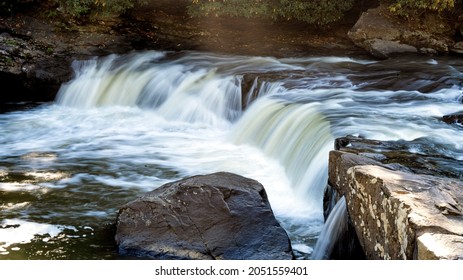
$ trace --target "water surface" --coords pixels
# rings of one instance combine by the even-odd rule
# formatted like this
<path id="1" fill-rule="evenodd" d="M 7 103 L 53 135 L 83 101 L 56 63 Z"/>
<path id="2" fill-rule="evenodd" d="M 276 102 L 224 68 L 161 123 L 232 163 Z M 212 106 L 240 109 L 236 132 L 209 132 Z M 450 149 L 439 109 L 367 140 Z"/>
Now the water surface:
<path id="1" fill-rule="evenodd" d="M 315 57 L 279 59 L 268 57 L 224 56 L 207 53 L 181 53 L 146 52 L 75 62 L 75 79 L 62 86 L 56 102 L 0 114 L 0 259 L 108 259 L 119 258 L 113 239 L 115 218 L 118 210 L 125 203 L 165 183 L 188 176 L 223 171 L 232 172 L 258 180 L 265 186 L 276 217 L 288 233 L 298 258 L 309 258 L 323 226 L 322 198 L 327 179 L 327 158 L 336 137 L 352 135 L 384 140 L 413 140 L 419 138 L 422 144 L 412 152 L 425 154 L 431 151 L 459 160 L 463 159 L 462 145 L 463 141 L 462 126 L 443 123 L 440 119 L 443 115 L 461 111 L 462 63 L 458 59 L 447 58 L 407 57 L 380 61 L 341 57 Z M 247 77 L 253 77 L 251 87 L 242 87 Z"/>

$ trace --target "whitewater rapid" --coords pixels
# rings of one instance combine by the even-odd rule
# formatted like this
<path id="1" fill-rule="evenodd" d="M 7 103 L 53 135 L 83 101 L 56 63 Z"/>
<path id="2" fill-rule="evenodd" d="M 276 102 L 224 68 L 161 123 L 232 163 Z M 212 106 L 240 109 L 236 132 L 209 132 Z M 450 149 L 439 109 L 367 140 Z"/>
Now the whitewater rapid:
<path id="1" fill-rule="evenodd" d="M 298 258 L 309 258 L 323 226 L 322 198 L 327 181 L 328 154 L 336 137 L 354 135 L 383 140 L 411 139 L 422 138 L 437 152 L 461 160 L 463 138 L 460 126 L 444 124 L 439 117 L 461 110 L 461 66 L 454 62 L 422 59 L 410 60 L 399 66 L 377 61 L 342 57 L 285 58 L 229 56 L 202 53 L 186 53 L 144 52 L 121 56 L 112 56 L 74 63 L 75 75 L 71 81 L 62 85 L 55 103 L 42 105 L 33 109 L 0 114 L 0 192 L 5 198 L 0 207 L 5 216 L 0 222 L 0 254 L 8 258 L 22 258 L 26 253 L 36 258 L 58 257 L 69 258 L 117 258 L 109 243 L 104 246 L 100 244 L 106 230 L 101 226 L 113 224 L 117 208 L 136 197 L 165 183 L 188 176 L 223 171 L 233 172 L 260 181 L 266 188 L 271 205 L 278 220 L 288 233 Z M 250 74 L 256 77 L 248 93 L 243 91 L 244 77 Z M 82 243 L 96 249 L 82 252 L 67 249 Z M 453 82 L 436 84 L 444 73 Z M 406 77 L 396 76 L 401 66 L 407 67 Z M 424 66 L 429 73 L 424 80 L 419 73 Z M 424 87 L 434 88 L 425 94 L 417 90 Z"/>

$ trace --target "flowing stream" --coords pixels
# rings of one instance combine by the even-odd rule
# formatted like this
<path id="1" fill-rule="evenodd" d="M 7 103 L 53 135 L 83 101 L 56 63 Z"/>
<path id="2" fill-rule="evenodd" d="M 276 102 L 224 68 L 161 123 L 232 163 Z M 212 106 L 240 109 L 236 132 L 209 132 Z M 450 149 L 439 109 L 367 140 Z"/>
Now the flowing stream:
<path id="1" fill-rule="evenodd" d="M 412 153 L 437 153 L 463 161 L 463 128 L 456 124 L 446 124 L 439 119 L 444 115 L 462 111 L 463 62 L 449 58 L 407 57 L 380 61 L 343 57 L 314 57 L 277 59 L 268 57 L 225 56 L 206 53 L 169 53 L 153 51 L 74 62 L 75 77 L 61 88 L 56 101 L 29 109 L 12 111 L 0 115 L 0 259 L 119 259 L 113 238 L 115 218 L 118 210 L 123 204 L 165 183 L 188 176 L 223 171 L 231 172 L 255 179 L 264 184 L 276 217 L 289 235 L 297 258 L 309 260 L 323 226 L 322 199 L 327 180 L 328 154 L 336 137 L 354 135 L 383 140 L 420 140 L 420 144 Z"/>

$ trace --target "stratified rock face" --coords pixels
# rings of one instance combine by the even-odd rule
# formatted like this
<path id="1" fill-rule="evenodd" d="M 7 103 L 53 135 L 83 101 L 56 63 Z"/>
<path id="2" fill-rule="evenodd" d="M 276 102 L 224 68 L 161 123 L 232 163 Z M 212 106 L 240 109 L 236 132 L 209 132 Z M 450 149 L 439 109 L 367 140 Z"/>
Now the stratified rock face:
<path id="1" fill-rule="evenodd" d="M 384 163 L 392 160 L 383 154 L 360 149 L 356 150 L 355 143 L 351 146 L 330 152 L 330 184 L 336 188 L 346 199 L 349 214 L 367 258 L 376 259 L 463 259 L 463 184 L 461 180 L 430 175 L 416 174 L 401 163 Z M 346 138 L 336 143 L 348 144 L 350 138 Z"/>
<path id="2" fill-rule="evenodd" d="M 292 259 L 292 252 L 287 234 L 280 226 L 274 217 L 263 186 L 256 181 L 233 174 L 223 172 L 208 175 L 192 177 L 165 185 L 124 206 L 119 212 L 117 220 L 117 229 L 116 240 L 121 254 L 148 259 L 288 259 Z"/>
<path id="3" fill-rule="evenodd" d="M 352 29 L 348 33 L 349 38 L 358 46 L 366 50 L 375 57 L 384 59 L 398 53 L 424 53 L 429 54 L 448 53 L 450 48 L 456 43 L 451 39 L 451 34 L 445 27 L 445 23 L 434 24 L 434 21 L 427 20 L 425 24 L 412 24 L 407 22 L 401 21 L 396 17 L 388 16 L 387 7 L 382 6 L 364 12 Z M 438 30 L 434 25 L 444 26 Z M 418 29 L 416 25 L 423 27 Z"/>

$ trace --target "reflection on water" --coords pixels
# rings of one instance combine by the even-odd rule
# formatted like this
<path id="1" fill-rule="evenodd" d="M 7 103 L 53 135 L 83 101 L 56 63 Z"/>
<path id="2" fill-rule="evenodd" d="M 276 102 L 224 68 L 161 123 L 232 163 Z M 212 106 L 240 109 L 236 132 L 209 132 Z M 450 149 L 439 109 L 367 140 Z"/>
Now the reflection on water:
<path id="1" fill-rule="evenodd" d="M 116 213 L 123 204 L 167 182 L 187 176 L 222 171 L 232 172 L 258 180 L 264 185 L 277 218 L 289 234 L 297 257 L 309 259 L 323 224 L 322 198 L 327 176 L 327 158 L 335 137 L 354 135 L 385 140 L 419 140 L 415 153 L 439 153 L 458 160 L 463 160 L 461 126 L 444 124 L 439 117 L 461 110 L 461 62 L 445 58 L 410 57 L 378 61 L 339 57 L 281 58 L 225 56 L 200 53 L 185 53 L 172 56 L 168 53 L 148 52 L 75 63 L 76 75 L 74 80 L 62 86 L 57 102 L 0 114 L 0 259 L 109 259 L 118 258 L 113 238 Z M 248 87 L 242 86 L 249 77 L 255 77 Z"/>

